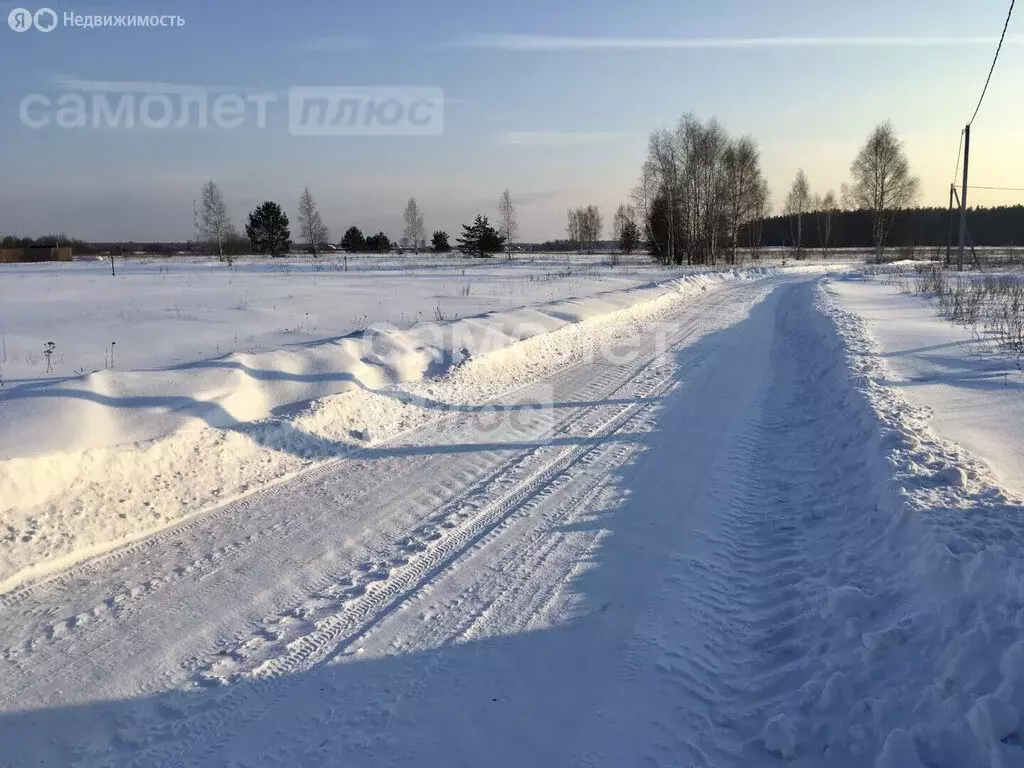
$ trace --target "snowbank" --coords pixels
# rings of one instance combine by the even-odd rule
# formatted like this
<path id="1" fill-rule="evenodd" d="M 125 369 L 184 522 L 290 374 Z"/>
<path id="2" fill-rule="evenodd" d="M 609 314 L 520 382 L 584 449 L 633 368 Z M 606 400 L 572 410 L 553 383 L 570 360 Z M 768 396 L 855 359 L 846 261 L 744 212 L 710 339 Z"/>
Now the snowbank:
<path id="1" fill-rule="evenodd" d="M 601 352 L 664 319 L 679 303 L 734 281 L 766 276 L 770 269 L 695 274 L 658 285 L 402 330 L 382 327 L 304 348 L 249 355 L 234 354 L 215 360 L 154 371 L 104 372 L 11 396 L 1 412 L 4 432 L 38 442 L 40 434 L 86 449 L 11 458 L 0 462 L 0 515 L 5 523 L 0 540 L 0 590 L 160 529 L 206 509 L 341 456 L 369 442 L 379 442 L 443 416 L 457 406 L 485 403 L 498 395 Z M 46 410 L 24 407 L 37 399 Z M 141 433 L 153 438 L 127 442 Z"/>
<path id="2" fill-rule="evenodd" d="M 599 263 L 551 258 L 534 263 L 404 256 L 400 259 L 352 258 L 348 272 L 337 258 L 244 260 L 233 266 L 179 258 L 118 262 L 114 279 L 105 263 L 2 265 L 0 278 L 0 459 L 136 442 L 166 435 L 198 416 L 218 423 L 267 417 L 273 408 L 342 391 L 347 381 L 337 377 L 339 348 L 372 326 L 403 330 L 430 322 L 442 322 L 653 285 L 675 275 L 653 265 L 610 268 Z M 43 350 L 48 340 L 56 346 L 48 359 Z M 218 408 L 227 399 L 228 411 Z"/>
<path id="3" fill-rule="evenodd" d="M 799 731 L 819 740 L 829 765 L 873 763 L 881 768 L 919 765 L 960 767 L 1024 765 L 1019 713 L 1024 712 L 1024 521 L 1022 503 L 1002 490 L 985 465 L 933 433 L 927 412 L 911 406 L 891 382 L 891 374 L 861 319 L 839 308 L 833 295 L 819 292 L 821 335 L 836 340 L 831 376 L 847 380 L 849 386 L 836 386 L 837 408 L 849 409 L 874 437 L 862 449 L 883 489 L 876 514 L 849 523 L 843 543 L 844 554 L 829 570 L 822 615 L 827 627 L 816 650 L 825 661 L 821 672 L 805 685 L 790 717 Z M 789 728 L 782 728 L 768 723 L 764 737 L 781 753 L 787 751 Z"/>

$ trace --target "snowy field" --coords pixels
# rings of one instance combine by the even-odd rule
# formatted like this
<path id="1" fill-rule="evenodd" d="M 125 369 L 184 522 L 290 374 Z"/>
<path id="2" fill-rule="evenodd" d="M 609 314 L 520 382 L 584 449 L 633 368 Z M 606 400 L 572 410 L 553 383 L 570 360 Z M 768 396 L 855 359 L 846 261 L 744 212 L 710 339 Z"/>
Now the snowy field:
<path id="1" fill-rule="evenodd" d="M 347 272 L 341 257 L 333 256 L 316 260 L 242 259 L 232 267 L 205 260 L 184 258 L 116 260 L 117 277 L 111 277 L 109 262 L 101 260 L 58 264 L 3 265 L 0 275 L 0 326 L 6 349 L 0 372 L 7 381 L 42 378 L 46 371 L 43 343 L 54 340 L 53 376 L 69 377 L 110 367 L 109 345 L 115 341 L 114 369 L 141 370 L 211 358 L 234 352 L 249 354 L 336 338 L 378 323 L 405 329 L 418 323 L 457 319 L 493 311 L 627 288 L 666 279 L 665 270 L 636 262 L 611 269 L 597 257 L 554 257 L 515 261 L 428 257 L 350 257 Z"/>
<path id="2" fill-rule="evenodd" d="M 1024 378 L 1014 359 L 999 355 L 969 330 L 944 320 L 935 304 L 917 296 L 903 294 L 895 286 L 876 279 L 835 280 L 832 287 L 845 308 L 866 320 L 891 373 L 891 380 L 914 406 L 930 411 L 935 429 L 990 465 L 1003 486 L 1024 495 L 1024 385 Z"/>
<path id="3" fill-rule="evenodd" d="M 452 328 L 459 320 L 550 304 L 536 319 L 547 330 L 557 323 L 613 309 L 626 290 L 664 282 L 684 272 L 660 269 L 640 259 L 612 268 L 597 257 L 568 255 L 486 261 L 430 256 L 326 258 L 315 260 L 243 259 L 233 267 L 189 258 L 118 260 L 113 278 L 105 261 L 3 266 L 0 276 L 0 459 L 126 444 L 160 437 L 197 421 L 221 427 L 268 417 L 276 410 L 351 388 L 353 375 L 369 386 L 421 376 L 426 364 L 437 374 L 450 360 L 397 360 L 372 372 L 354 370 L 369 357 L 362 338 L 369 335 L 377 346 L 399 347 L 417 327 L 420 341 L 458 353 Z M 519 316 L 513 326 L 525 325 L 527 318 Z"/>
<path id="4" fill-rule="evenodd" d="M 570 258 L 563 264 L 389 266 L 266 276 L 258 263 L 223 278 L 220 267 L 179 265 L 194 285 L 239 278 L 286 299 L 294 277 L 325 307 L 360 275 L 383 289 L 390 282 L 421 312 L 454 293 L 449 320 L 403 324 L 397 305 L 366 306 L 366 328 L 308 330 L 291 348 L 265 319 L 266 347 L 227 351 L 200 368 L 171 361 L 163 344 L 148 352 L 149 370 L 104 369 L 83 378 L 14 374 L 0 393 L 5 439 L 15 427 L 39 453 L 10 453 L 0 465 L 0 515 L 0 737 L 4 765 L 466 766 L 591 765 L 999 768 L 1024 764 L 1024 540 L 1020 374 L 1005 360 L 984 356 L 930 305 L 850 266 L 669 274 L 638 263 L 611 268 Z M 210 318 L 182 348 L 227 331 Z M 500 294 L 512 285 L 538 284 L 526 299 Z M 90 447 L 51 452 L 53 435 Z M 228 286 L 219 283 L 216 316 L 245 311 L 222 307 Z M 138 286 L 162 279 L 144 264 Z M 24 313 L 41 312 L 17 292 Z"/>

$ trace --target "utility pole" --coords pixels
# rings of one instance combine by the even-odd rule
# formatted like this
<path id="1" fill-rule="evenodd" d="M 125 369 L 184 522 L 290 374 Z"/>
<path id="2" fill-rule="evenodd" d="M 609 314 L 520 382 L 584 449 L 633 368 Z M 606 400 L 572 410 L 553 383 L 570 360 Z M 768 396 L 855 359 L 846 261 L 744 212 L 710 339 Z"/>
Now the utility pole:
<path id="1" fill-rule="evenodd" d="M 970 131 L 971 127 L 969 123 L 965 128 L 964 145 L 964 157 L 962 190 L 960 202 L 961 210 L 959 238 L 958 271 L 964 271 L 965 251 L 967 233 L 967 228 L 966 213 L 967 215 L 968 172 L 970 148 Z"/>
<path id="2" fill-rule="evenodd" d="M 954 225 L 954 202 L 956 194 L 955 185 L 951 183 L 950 188 L 948 215 L 948 232 L 945 262 L 947 269 L 952 263 L 952 248 Z"/>

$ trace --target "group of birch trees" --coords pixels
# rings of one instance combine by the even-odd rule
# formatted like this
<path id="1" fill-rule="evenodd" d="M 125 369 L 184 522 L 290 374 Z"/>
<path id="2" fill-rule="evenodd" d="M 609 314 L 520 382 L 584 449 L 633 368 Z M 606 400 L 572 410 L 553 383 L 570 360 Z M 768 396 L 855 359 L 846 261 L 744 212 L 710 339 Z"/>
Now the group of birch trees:
<path id="1" fill-rule="evenodd" d="M 756 258 L 761 247 L 764 219 L 770 215 L 770 192 L 762 170 L 758 146 L 750 136 L 732 137 L 716 119 L 705 121 L 686 114 L 673 130 L 662 130 L 650 135 L 648 156 L 632 198 L 650 251 L 658 261 L 668 264 L 736 264 L 743 248 Z M 871 215 L 874 246 L 879 253 L 884 247 L 895 213 L 915 203 L 920 185 L 912 175 L 902 145 L 889 122 L 876 127 L 850 167 L 852 182 L 843 186 L 841 198 L 831 191 L 819 196 L 813 195 L 805 172 L 800 169 L 784 201 L 783 212 L 792 223 L 791 243 L 800 259 L 804 254 L 804 234 L 806 226 L 817 226 L 817 240 L 828 253 L 834 220 L 841 206 L 867 211 Z"/>
<path id="2" fill-rule="evenodd" d="M 757 248 L 761 234 L 753 224 L 767 216 L 769 191 L 761 169 L 759 149 L 751 137 L 732 138 L 716 119 L 704 122 L 692 115 L 685 115 L 674 130 L 661 130 L 650 136 L 648 157 L 633 196 L 653 257 L 666 264 L 701 264 L 736 263 L 740 247 Z"/>

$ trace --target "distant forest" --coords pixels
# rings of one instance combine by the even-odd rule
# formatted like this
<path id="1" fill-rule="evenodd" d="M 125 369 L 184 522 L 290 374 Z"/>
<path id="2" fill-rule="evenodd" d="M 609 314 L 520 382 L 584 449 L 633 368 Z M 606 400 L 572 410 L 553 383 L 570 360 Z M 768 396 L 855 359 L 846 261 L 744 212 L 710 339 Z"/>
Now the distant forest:
<path id="1" fill-rule="evenodd" d="M 1001 247 L 1024 246 L 1024 205 L 968 209 L 968 229 L 974 244 L 979 247 Z M 896 212 L 887 243 L 889 247 L 917 246 L 921 247 L 944 246 L 949 236 L 949 212 L 943 208 L 920 208 Z M 829 248 L 870 248 L 872 244 L 871 216 L 868 211 L 833 211 L 832 216 Z M 794 246 L 797 228 L 796 216 L 776 216 L 764 220 L 762 234 L 762 247 L 785 247 Z M 811 249 L 821 249 L 826 225 L 824 214 L 811 212 L 803 214 L 803 247 Z M 954 210 L 953 243 L 958 243 L 959 213 Z"/>
<path id="2" fill-rule="evenodd" d="M 985 208 L 971 208 L 968 212 L 968 227 L 974 244 L 979 247 L 1024 247 L 1024 205 Z M 945 246 L 949 234 L 949 215 L 945 208 L 920 208 L 897 212 L 886 244 L 890 247 L 924 247 Z M 49 235 L 33 239 L 8 236 L 0 239 L 0 247 L 22 247 L 32 245 L 71 245 L 76 254 L 87 254 L 113 250 L 117 253 L 140 251 L 156 254 L 167 254 L 191 248 L 189 243 L 89 243 L 62 235 Z M 832 211 L 829 248 L 870 248 L 872 244 L 871 217 L 868 211 Z M 793 247 L 795 240 L 796 216 L 776 216 L 764 219 L 761 241 L 762 247 Z M 810 212 L 803 214 L 803 248 L 820 250 L 826 225 L 823 213 Z M 554 240 L 538 244 L 520 244 L 524 251 L 576 251 L 579 245 L 569 240 Z M 603 241 L 595 244 L 598 250 L 613 250 L 617 245 L 612 241 Z M 957 243 L 959 222 L 958 213 L 954 212 L 953 243 Z M 238 253 L 247 253 L 244 240 L 236 248 Z"/>
<path id="3" fill-rule="evenodd" d="M 968 209 L 968 230 L 976 247 L 1024 247 L 1024 205 Z M 945 246 L 949 235 L 949 214 L 946 208 L 918 208 L 896 212 L 887 241 L 887 247 L 926 247 Z M 828 247 L 868 249 L 873 245 L 870 211 L 832 211 Z M 763 220 L 761 247 L 795 247 L 797 224 L 796 216 L 775 216 Z M 809 212 L 803 214 L 803 248 L 815 250 L 822 249 L 826 224 L 825 213 Z M 567 238 L 524 246 L 526 250 L 538 252 L 578 251 L 578 244 Z M 953 222 L 953 245 L 959 241 L 959 212 L 955 210 Z M 617 244 L 613 241 L 603 241 L 598 244 L 599 250 L 614 250 Z M 751 242 L 747 228 L 739 239 L 744 243 Z"/>

